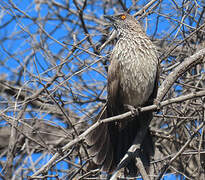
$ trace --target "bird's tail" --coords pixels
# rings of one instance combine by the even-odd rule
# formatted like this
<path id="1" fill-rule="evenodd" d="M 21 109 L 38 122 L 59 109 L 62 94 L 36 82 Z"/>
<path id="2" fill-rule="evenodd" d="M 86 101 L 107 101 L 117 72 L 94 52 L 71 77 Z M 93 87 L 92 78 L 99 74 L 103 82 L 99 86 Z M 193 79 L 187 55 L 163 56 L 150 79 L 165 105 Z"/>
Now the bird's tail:
<path id="1" fill-rule="evenodd" d="M 138 131 L 142 128 L 145 121 L 150 121 L 152 117 L 152 112 L 144 112 L 133 118 L 124 119 L 121 121 L 116 122 L 104 123 L 99 126 L 90 132 L 86 139 L 86 141 L 89 147 L 88 152 L 93 159 L 93 162 L 97 165 L 101 166 L 103 171 L 110 172 L 114 170 L 114 169 L 126 153 L 133 142 Z M 147 129 L 147 132 L 142 142 L 140 151 L 142 162 L 147 166 L 149 165 L 150 157 L 154 152 L 153 141 L 149 129 Z M 106 108 L 102 114 L 101 119 L 109 117 L 107 113 Z"/>
<path id="2" fill-rule="evenodd" d="M 102 124 L 93 130 L 88 134 L 86 138 L 86 142 L 88 146 L 88 152 L 91 157 L 92 157 L 92 161 L 97 165 L 102 167 L 102 170 L 108 172 L 112 169 L 113 163 L 114 154 L 113 150 L 114 150 L 112 141 L 114 140 L 112 138 L 111 140 L 112 133 L 110 133 L 111 129 L 110 127 L 110 123 L 102 123 Z M 97 119 L 104 119 L 108 117 L 107 112 L 107 110 L 106 105 L 101 111 L 98 116 Z"/>

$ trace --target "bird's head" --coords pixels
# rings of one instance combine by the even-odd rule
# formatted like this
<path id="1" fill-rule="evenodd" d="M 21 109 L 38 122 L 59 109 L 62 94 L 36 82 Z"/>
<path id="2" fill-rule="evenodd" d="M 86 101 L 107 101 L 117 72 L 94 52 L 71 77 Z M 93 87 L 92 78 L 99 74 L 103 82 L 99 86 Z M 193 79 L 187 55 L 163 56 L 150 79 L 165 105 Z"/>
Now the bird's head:
<path id="1" fill-rule="evenodd" d="M 123 13 L 122 13 L 114 15 L 107 15 L 103 16 L 107 19 L 108 19 L 112 26 L 114 26 L 116 30 L 117 30 L 119 34 L 120 33 L 126 34 L 128 32 L 133 32 L 131 31 L 135 32 L 141 30 L 141 27 L 137 21 L 134 17 L 125 12 Z"/>

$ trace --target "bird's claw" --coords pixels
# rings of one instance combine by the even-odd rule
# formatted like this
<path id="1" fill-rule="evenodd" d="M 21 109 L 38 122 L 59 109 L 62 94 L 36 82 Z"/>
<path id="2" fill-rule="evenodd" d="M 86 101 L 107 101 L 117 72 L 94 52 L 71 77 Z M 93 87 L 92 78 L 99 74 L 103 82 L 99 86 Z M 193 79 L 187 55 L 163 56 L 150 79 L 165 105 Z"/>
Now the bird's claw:
<path id="1" fill-rule="evenodd" d="M 161 108 L 161 104 L 159 100 L 157 99 L 155 99 L 153 103 L 153 104 L 157 106 L 157 110 L 158 112 Z"/>
<path id="2" fill-rule="evenodd" d="M 140 107 L 135 107 L 131 105 L 125 104 L 124 107 L 131 111 L 132 117 L 134 117 L 138 115 L 139 115 L 140 109 Z"/>

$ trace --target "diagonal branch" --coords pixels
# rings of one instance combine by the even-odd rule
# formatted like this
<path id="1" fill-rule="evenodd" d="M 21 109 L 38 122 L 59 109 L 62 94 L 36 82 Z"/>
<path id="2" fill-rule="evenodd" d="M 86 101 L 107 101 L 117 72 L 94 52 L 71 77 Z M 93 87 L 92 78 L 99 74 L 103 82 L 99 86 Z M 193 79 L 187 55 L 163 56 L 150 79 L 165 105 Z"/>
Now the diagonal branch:
<path id="1" fill-rule="evenodd" d="M 163 82 L 161 86 L 159 88 L 156 100 L 158 102 L 162 101 L 162 100 L 165 96 L 176 80 L 187 71 L 191 68 L 197 64 L 201 63 L 204 59 L 205 55 L 205 48 L 203 49 L 202 49 L 193 55 L 187 58 L 178 66 L 171 72 Z"/>
<path id="2" fill-rule="evenodd" d="M 94 129 L 98 127 L 100 124 L 124 119 L 132 115 L 132 112 L 130 111 L 123 114 L 104 119 L 105 120 L 98 121 L 90 127 L 84 132 L 76 138 L 75 139 L 71 141 L 62 148 L 62 153 L 64 153 L 71 147 L 79 142 L 83 141 L 88 134 Z M 205 91 L 201 91 L 199 92 L 191 93 L 187 95 L 182 96 L 168 100 L 164 101 L 160 103 L 160 107 L 162 107 L 166 106 L 170 104 L 181 102 L 199 97 L 201 97 L 205 96 Z M 52 158 L 50 159 L 48 163 L 43 166 L 30 177 L 32 179 L 33 177 L 38 175 L 44 172 L 47 172 L 51 166 L 53 166 L 55 162 L 61 155 L 60 153 L 56 152 Z M 152 110 L 157 110 L 159 106 L 155 105 L 151 105 L 141 108 L 141 110 L 142 112 Z"/>

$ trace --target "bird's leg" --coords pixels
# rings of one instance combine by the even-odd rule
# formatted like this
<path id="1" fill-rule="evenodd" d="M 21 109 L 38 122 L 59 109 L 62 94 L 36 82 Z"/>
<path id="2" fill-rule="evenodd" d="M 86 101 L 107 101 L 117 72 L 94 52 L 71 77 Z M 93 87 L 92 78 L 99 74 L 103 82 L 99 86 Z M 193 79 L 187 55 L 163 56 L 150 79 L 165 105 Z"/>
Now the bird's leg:
<path id="1" fill-rule="evenodd" d="M 139 106 L 137 107 L 127 104 L 124 104 L 124 106 L 127 110 L 131 111 L 132 115 L 132 117 L 138 116 L 141 110 L 141 108 Z"/>

